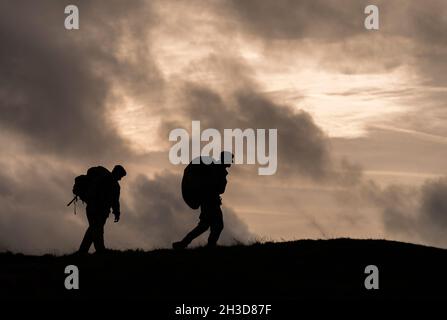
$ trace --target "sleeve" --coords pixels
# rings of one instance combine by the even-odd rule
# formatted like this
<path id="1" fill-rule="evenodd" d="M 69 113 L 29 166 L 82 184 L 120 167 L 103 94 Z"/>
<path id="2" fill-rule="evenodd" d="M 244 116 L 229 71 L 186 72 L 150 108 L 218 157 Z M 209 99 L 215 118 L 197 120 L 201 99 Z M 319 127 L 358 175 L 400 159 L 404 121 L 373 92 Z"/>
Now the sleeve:
<path id="1" fill-rule="evenodd" d="M 112 211 L 114 215 L 120 215 L 120 187 L 118 183 L 115 184 L 114 187 L 112 191 Z"/>
<path id="2" fill-rule="evenodd" d="M 217 177 L 217 190 L 218 194 L 223 194 L 225 191 L 227 183 L 227 179 L 226 178 L 227 174 L 228 174 L 226 170 L 223 170 L 221 173 L 220 171 Z"/>

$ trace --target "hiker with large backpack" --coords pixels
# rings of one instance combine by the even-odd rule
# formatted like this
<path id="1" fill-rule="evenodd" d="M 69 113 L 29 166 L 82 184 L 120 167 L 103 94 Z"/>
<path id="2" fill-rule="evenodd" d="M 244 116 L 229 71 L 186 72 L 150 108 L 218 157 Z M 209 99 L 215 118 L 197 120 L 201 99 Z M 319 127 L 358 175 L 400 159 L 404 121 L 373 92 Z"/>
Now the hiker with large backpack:
<path id="1" fill-rule="evenodd" d="M 111 208 L 115 218 L 114 222 L 118 222 L 120 218 L 120 204 L 119 200 L 120 194 L 120 186 L 118 182 L 126 175 L 125 169 L 120 165 L 116 165 L 111 172 L 106 168 L 99 166 L 88 169 L 87 174 L 76 177 L 73 189 L 74 198 L 71 202 L 75 202 L 79 199 L 86 203 L 86 213 L 89 225 L 80 246 L 79 253 L 87 253 L 93 243 L 97 253 L 102 253 L 106 250 L 104 243 L 104 226 L 109 215 Z"/>
<path id="2" fill-rule="evenodd" d="M 215 163 L 200 157 L 198 163 L 194 163 L 194 160 L 185 168 L 182 183 L 182 193 L 184 201 L 193 209 L 197 209 L 200 207 L 201 211 L 198 225 L 181 240 L 172 244 L 174 249 L 184 249 L 196 238 L 209 229 L 210 233 L 208 239 L 207 247 L 215 247 L 224 226 L 221 207 L 222 203 L 220 195 L 224 193 L 227 183 L 226 177 L 228 174 L 227 170 L 233 161 L 233 154 L 223 151 L 220 156 L 220 160 Z"/>

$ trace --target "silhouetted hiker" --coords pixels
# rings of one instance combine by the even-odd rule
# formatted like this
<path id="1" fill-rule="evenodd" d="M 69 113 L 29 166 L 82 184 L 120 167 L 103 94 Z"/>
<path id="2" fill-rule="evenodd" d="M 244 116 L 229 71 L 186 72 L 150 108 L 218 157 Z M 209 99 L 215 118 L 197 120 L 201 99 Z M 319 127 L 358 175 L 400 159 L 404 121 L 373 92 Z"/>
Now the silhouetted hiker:
<path id="1" fill-rule="evenodd" d="M 109 215 L 111 208 L 115 218 L 114 222 L 118 222 L 120 218 L 120 204 L 119 200 L 120 194 L 120 186 L 118 181 L 126 175 L 125 169 L 120 165 L 116 165 L 111 172 L 105 168 L 100 166 L 90 168 L 86 175 L 82 175 L 75 178 L 75 184 L 72 191 L 75 195 L 75 201 L 78 197 L 83 201 L 87 203 L 86 209 L 86 213 L 89 225 L 80 246 L 79 253 L 88 253 L 93 242 L 96 252 L 101 253 L 105 251 L 104 238 L 104 226 Z"/>
<path id="2" fill-rule="evenodd" d="M 192 231 L 187 234 L 183 240 L 172 244 L 174 249 L 184 249 L 196 238 L 209 229 L 208 247 L 215 247 L 222 231 L 224 227 L 221 206 L 222 203 L 220 195 L 225 192 L 227 181 L 226 176 L 228 175 L 227 168 L 230 167 L 234 157 L 230 152 L 222 152 L 220 156 L 220 161 L 216 163 L 204 164 L 201 157 L 201 164 L 190 163 L 185 170 L 182 182 L 182 192 L 184 200 L 191 208 L 196 209 L 200 207 L 201 210 L 199 223 Z"/>

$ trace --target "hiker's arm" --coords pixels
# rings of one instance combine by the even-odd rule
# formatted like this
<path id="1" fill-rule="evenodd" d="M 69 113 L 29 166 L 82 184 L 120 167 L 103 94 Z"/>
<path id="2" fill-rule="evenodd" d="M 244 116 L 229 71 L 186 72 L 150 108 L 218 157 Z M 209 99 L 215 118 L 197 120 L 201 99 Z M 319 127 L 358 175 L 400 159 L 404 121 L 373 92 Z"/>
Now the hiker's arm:
<path id="1" fill-rule="evenodd" d="M 115 218 L 116 223 L 119 219 L 120 217 L 120 200 L 119 202 L 120 194 L 120 188 L 118 185 L 115 189 L 114 187 L 114 192 L 112 202 L 112 211 L 115 217 Z"/>
<path id="2" fill-rule="evenodd" d="M 218 194 L 223 194 L 225 191 L 227 183 L 226 178 L 219 180 L 218 183 L 217 188 Z"/>
<path id="3" fill-rule="evenodd" d="M 227 183 L 226 174 L 227 176 L 226 171 L 224 172 L 222 172 L 217 176 L 216 187 L 218 194 L 223 194 L 225 191 Z"/>

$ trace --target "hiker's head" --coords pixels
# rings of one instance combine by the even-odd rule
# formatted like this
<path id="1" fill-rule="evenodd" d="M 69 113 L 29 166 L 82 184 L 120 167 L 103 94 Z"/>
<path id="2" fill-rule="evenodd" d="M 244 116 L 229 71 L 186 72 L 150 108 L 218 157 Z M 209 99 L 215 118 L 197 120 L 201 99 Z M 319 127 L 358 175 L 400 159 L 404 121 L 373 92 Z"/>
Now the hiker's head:
<path id="1" fill-rule="evenodd" d="M 220 163 L 222 164 L 226 167 L 230 167 L 233 162 L 234 158 L 234 155 L 230 152 L 226 151 L 222 151 L 220 155 Z"/>
<path id="2" fill-rule="evenodd" d="M 113 177 L 118 181 L 122 179 L 127 174 L 123 166 L 119 165 L 117 165 L 113 168 L 112 173 Z"/>

